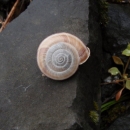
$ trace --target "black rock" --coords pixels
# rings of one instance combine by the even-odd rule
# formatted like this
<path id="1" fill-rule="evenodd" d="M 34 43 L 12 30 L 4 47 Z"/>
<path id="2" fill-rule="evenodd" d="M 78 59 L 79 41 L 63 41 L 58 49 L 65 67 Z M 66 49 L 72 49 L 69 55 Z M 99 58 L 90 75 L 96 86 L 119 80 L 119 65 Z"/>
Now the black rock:
<path id="1" fill-rule="evenodd" d="M 0 0 L 0 4 L 6 4 L 11 0 Z"/>
<path id="2" fill-rule="evenodd" d="M 127 45 L 129 41 L 130 43 L 130 14 L 129 16 L 130 12 L 130 5 L 128 4 L 121 5 L 119 4 L 109 4 L 108 9 L 108 13 L 109 21 L 106 27 L 106 37 L 105 35 L 106 39 L 104 45 L 104 47 L 106 51 L 111 53 L 118 52 L 122 51 Z"/>
<path id="3" fill-rule="evenodd" d="M 125 116 L 119 118 L 106 130 L 130 130 L 130 115 L 125 115 Z"/>

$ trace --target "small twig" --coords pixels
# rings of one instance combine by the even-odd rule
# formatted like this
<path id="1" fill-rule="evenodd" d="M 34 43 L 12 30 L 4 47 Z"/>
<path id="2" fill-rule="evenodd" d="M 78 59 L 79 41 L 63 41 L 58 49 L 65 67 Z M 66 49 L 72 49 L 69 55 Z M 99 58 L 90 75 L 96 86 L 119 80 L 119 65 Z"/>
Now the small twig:
<path id="1" fill-rule="evenodd" d="M 20 12 L 24 3 L 24 0 L 22 0 L 21 5 L 19 11 Z"/>
<path id="2" fill-rule="evenodd" d="M 113 84 L 117 84 L 121 86 L 122 86 L 122 84 L 114 82 L 110 82 L 112 83 L 102 83 L 101 85 Z"/>
<path id="3" fill-rule="evenodd" d="M 126 70 L 128 67 L 130 60 L 130 56 L 125 67 L 124 71 L 123 72 L 123 76 L 125 74 Z"/>
<path id="4" fill-rule="evenodd" d="M 115 91 L 111 96 L 105 99 L 102 103 L 103 104 L 104 104 L 110 100 L 115 98 L 115 94 L 119 91 Z"/>
<path id="5" fill-rule="evenodd" d="M 12 8 L 5 21 L 6 22 L 3 22 L 1 29 L 0 27 L 0 32 L 2 32 L 2 31 L 10 21 L 14 13 L 19 2 L 19 0 L 16 0 L 16 1 Z"/>
<path id="6" fill-rule="evenodd" d="M 119 79 L 121 80 L 116 80 L 112 82 L 106 83 L 101 83 L 101 85 L 112 84 L 118 84 L 122 86 L 119 82 L 123 82 L 125 80 L 123 79 Z"/>

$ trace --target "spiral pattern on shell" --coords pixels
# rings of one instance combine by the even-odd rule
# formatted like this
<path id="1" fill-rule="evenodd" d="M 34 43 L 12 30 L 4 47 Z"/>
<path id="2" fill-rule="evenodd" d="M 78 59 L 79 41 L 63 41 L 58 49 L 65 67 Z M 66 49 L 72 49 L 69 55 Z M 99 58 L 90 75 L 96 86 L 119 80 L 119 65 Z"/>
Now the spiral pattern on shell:
<path id="1" fill-rule="evenodd" d="M 70 34 L 66 33 L 57 33 L 59 34 L 54 34 L 48 37 L 44 40 L 43 40 L 38 49 L 37 55 L 37 59 L 38 65 L 41 71 L 48 77 L 52 79 L 59 80 L 63 80 L 68 78 L 73 75 L 76 71 L 79 65 L 80 64 L 84 63 L 88 58 L 90 54 L 90 50 L 83 44 L 81 40 L 80 40 L 76 37 Z"/>

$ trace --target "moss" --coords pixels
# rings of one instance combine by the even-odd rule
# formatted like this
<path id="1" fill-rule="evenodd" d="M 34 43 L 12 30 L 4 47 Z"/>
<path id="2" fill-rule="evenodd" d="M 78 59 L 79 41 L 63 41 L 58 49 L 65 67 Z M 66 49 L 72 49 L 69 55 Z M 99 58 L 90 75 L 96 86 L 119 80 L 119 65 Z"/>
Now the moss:
<path id="1" fill-rule="evenodd" d="M 97 102 L 95 101 L 93 102 L 94 108 L 96 110 L 91 110 L 89 113 L 89 117 L 91 118 L 92 122 L 93 122 L 97 125 L 99 122 L 99 117 L 100 119 L 99 115 L 98 110 L 99 112 L 99 107 Z"/>
<path id="2" fill-rule="evenodd" d="M 107 0 L 99 0 L 99 6 L 100 20 L 100 24 L 104 25 L 105 26 L 108 22 L 109 18 L 108 17 L 108 2 L 105 1 Z"/>
<path id="3" fill-rule="evenodd" d="M 91 110 L 93 111 L 90 111 L 89 115 L 92 121 L 96 124 L 99 122 L 99 115 L 97 111 Z"/>
<path id="4" fill-rule="evenodd" d="M 122 105 L 122 103 L 118 103 L 120 104 L 117 104 L 113 107 L 112 107 L 108 110 L 103 113 L 102 114 L 102 120 L 101 123 L 102 121 L 101 126 L 101 130 L 105 130 L 112 122 L 124 113 L 125 113 L 127 109 L 125 105 Z"/>

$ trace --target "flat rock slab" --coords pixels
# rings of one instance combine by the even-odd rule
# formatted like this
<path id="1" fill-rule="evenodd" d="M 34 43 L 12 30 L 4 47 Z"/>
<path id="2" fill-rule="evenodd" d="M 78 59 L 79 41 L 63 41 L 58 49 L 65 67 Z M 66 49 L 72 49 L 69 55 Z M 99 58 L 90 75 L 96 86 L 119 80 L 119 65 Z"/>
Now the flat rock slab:
<path id="1" fill-rule="evenodd" d="M 96 130 L 97 126 L 93 124 L 89 116 L 89 112 L 94 109 L 93 101 L 97 101 L 100 94 L 99 86 L 100 74 L 100 59 L 101 43 L 100 39 L 99 26 L 96 21 L 97 16 L 96 5 L 95 8 L 95 12 L 89 14 L 89 9 L 90 4 L 88 0 L 67 0 L 63 1 L 59 0 L 34 0 L 24 12 L 17 18 L 9 24 L 6 28 L 0 35 L 0 130 L 92 130 L 92 129 Z M 42 75 L 37 65 L 36 59 L 37 49 L 42 40 L 48 36 L 52 34 L 59 32 L 66 32 L 71 33 L 75 35 L 81 39 L 86 45 L 90 42 L 91 55 L 92 55 L 88 61 L 78 69 L 77 73 L 69 79 L 62 81 L 55 81 L 50 79 L 46 77 L 42 77 Z M 89 21 L 89 15 L 90 15 L 92 21 Z M 93 4 L 90 8 L 91 9 L 93 8 Z M 93 2 L 96 0 L 91 0 Z"/>

